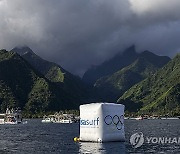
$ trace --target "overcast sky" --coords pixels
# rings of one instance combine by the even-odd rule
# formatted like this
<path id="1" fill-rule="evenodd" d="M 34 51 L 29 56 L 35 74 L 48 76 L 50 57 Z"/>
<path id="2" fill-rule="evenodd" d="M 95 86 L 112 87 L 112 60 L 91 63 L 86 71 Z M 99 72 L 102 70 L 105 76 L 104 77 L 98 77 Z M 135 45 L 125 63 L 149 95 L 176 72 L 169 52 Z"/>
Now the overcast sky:
<path id="1" fill-rule="evenodd" d="M 136 45 L 138 51 L 149 50 L 160 55 L 167 55 L 173 57 L 176 53 L 180 51 L 180 0 L 0 0 L 0 47 L 9 50 L 16 46 L 27 45 L 37 54 L 44 58 L 59 64 L 74 74 L 82 75 L 86 69 L 93 65 L 99 64 L 108 59 L 132 44 Z"/>

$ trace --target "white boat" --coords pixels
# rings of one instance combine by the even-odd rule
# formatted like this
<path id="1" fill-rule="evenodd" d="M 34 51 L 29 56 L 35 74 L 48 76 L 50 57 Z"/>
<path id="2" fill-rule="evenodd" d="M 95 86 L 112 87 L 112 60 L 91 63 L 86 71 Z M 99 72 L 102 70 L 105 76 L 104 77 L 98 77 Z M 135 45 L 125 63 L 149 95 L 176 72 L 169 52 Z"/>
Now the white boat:
<path id="1" fill-rule="evenodd" d="M 62 119 L 58 121 L 54 121 L 53 123 L 72 123 L 74 122 L 70 119 Z"/>
<path id="2" fill-rule="evenodd" d="M 56 114 L 55 119 L 53 122 L 54 123 L 73 123 L 74 121 L 73 120 L 74 118 L 72 114 Z"/>
<path id="3" fill-rule="evenodd" d="M 41 122 L 44 123 L 52 123 L 54 120 L 54 116 L 52 115 L 48 115 L 50 116 L 43 116 L 43 118 Z"/>
<path id="4" fill-rule="evenodd" d="M 7 108 L 6 111 L 6 113 L 0 114 L 0 124 L 17 124 L 22 123 L 22 117 L 21 110 L 17 109 L 16 110 L 12 109 L 11 110 Z"/>
<path id="5" fill-rule="evenodd" d="M 75 115 L 69 114 L 62 114 L 57 113 L 53 115 L 44 116 L 42 120 L 42 123 L 72 123 L 76 121 L 75 117 L 73 116 Z"/>
<path id="6" fill-rule="evenodd" d="M 135 120 L 143 120 L 143 117 L 141 115 L 140 117 L 136 117 Z"/>
<path id="7" fill-rule="evenodd" d="M 43 120 L 42 118 L 42 123 L 51 123 L 52 122 L 50 118 L 44 118 Z"/>

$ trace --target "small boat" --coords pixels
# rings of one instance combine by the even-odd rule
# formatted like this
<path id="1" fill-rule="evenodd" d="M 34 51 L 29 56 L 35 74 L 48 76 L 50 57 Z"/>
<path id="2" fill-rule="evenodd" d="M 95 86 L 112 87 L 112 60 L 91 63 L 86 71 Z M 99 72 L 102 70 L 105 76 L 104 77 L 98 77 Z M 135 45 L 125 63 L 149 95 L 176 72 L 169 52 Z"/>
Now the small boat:
<path id="1" fill-rule="evenodd" d="M 136 118 L 134 119 L 136 120 L 141 120 L 145 119 L 141 116 L 140 116 Z"/>
<path id="2" fill-rule="evenodd" d="M 42 120 L 42 123 L 71 123 L 79 121 L 73 116 L 75 115 L 72 114 L 68 114 L 56 113 L 53 115 L 44 116 Z"/>
<path id="3" fill-rule="evenodd" d="M 6 113 L 0 114 L 0 124 L 18 124 L 22 123 L 22 117 L 21 110 L 17 109 L 16 110 L 12 109 L 10 110 L 8 107 L 6 110 Z"/>
<path id="4" fill-rule="evenodd" d="M 50 118 L 46 117 L 48 118 L 43 118 L 42 121 L 42 123 L 51 123 L 52 122 Z"/>
<path id="5" fill-rule="evenodd" d="M 74 122 L 70 119 L 63 119 L 61 120 L 52 122 L 55 123 L 72 123 Z"/>
<path id="6" fill-rule="evenodd" d="M 56 114 L 55 119 L 53 122 L 54 123 L 71 123 L 75 122 L 74 115 L 70 114 Z"/>
<path id="7" fill-rule="evenodd" d="M 55 119 L 53 115 L 45 116 L 47 115 L 43 116 L 43 118 L 41 122 L 44 123 L 50 123 L 54 122 L 54 118 Z"/>

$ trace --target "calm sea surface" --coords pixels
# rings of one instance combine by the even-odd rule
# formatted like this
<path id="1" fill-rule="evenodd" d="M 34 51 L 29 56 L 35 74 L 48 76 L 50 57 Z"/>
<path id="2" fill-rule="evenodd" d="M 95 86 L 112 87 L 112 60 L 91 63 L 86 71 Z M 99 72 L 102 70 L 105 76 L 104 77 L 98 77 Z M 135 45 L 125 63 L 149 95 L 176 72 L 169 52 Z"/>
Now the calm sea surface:
<path id="1" fill-rule="evenodd" d="M 129 141 L 131 135 L 138 132 L 142 132 L 144 135 L 144 137 L 172 137 L 170 138 L 180 137 L 180 120 L 144 120 L 140 121 L 132 120 L 125 120 L 126 142 L 122 142 L 100 143 L 76 143 L 72 140 L 75 136 L 79 136 L 79 127 L 78 123 L 70 124 L 49 124 L 41 123 L 41 120 L 28 120 L 28 124 L 12 125 L 0 125 L 0 154 L 6 153 L 29 154 L 29 153 L 36 154 L 62 153 L 66 154 L 81 153 L 111 153 L 109 154 L 124 153 L 162 153 L 160 154 L 167 153 L 180 153 L 180 144 L 172 143 L 163 144 L 153 143 L 149 143 L 145 142 L 141 147 L 135 149 L 131 145 Z M 153 141 L 156 142 L 156 140 Z"/>

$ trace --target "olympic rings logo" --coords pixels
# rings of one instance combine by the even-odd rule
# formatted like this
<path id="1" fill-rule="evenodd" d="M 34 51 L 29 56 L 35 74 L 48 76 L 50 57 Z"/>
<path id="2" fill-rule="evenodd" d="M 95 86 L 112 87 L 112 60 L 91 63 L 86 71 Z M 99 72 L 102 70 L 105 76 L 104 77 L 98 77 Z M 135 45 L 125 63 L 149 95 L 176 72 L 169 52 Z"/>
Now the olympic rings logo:
<path id="1" fill-rule="evenodd" d="M 115 115 L 113 117 L 109 115 L 107 115 L 106 117 L 105 115 L 104 121 L 106 125 L 109 125 L 114 124 L 116 126 L 117 130 L 121 130 L 122 129 L 124 116 L 122 114 L 121 116 Z"/>

